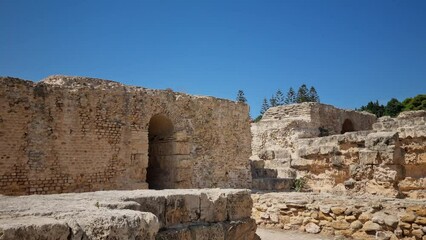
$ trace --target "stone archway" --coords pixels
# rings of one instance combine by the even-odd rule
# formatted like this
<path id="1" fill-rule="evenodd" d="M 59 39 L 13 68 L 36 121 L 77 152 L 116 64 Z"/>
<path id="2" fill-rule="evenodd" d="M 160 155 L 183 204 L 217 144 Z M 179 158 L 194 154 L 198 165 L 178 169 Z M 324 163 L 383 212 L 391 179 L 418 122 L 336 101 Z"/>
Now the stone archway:
<path id="1" fill-rule="evenodd" d="M 164 115 L 159 114 L 154 116 L 150 119 L 148 133 L 149 144 L 148 163 L 146 182 L 148 183 L 150 189 L 157 189 L 174 188 L 175 176 L 175 171 L 173 162 L 173 155 L 174 143 L 173 139 L 174 127 L 172 121 Z"/>
<path id="2" fill-rule="evenodd" d="M 355 131 L 352 121 L 349 119 L 345 119 L 345 121 L 343 123 L 342 127 L 341 134 L 343 134 L 347 132 L 351 132 Z"/>

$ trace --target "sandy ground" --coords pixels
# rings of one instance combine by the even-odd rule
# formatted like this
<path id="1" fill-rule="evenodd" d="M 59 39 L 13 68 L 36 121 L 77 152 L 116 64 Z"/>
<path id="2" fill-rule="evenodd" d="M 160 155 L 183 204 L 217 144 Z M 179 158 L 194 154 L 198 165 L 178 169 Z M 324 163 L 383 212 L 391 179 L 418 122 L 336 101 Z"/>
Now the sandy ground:
<path id="1" fill-rule="evenodd" d="M 260 237 L 263 240 L 332 240 L 333 238 L 331 237 L 319 235 L 303 233 L 295 231 L 288 231 L 272 229 L 260 228 L 258 227 L 256 232 Z"/>

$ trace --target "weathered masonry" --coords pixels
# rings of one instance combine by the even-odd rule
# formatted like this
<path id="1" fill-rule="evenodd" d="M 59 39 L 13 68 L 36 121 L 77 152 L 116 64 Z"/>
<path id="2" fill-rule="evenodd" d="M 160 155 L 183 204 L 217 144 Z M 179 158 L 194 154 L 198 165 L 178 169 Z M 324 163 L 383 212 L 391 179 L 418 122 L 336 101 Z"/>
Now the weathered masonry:
<path id="1" fill-rule="evenodd" d="M 139 87 L 126 86 L 116 82 L 88 78 L 76 77 L 53 76 L 37 83 L 14 78 L 0 78 L 0 194 L 20 195 L 25 194 L 41 194 L 119 189 L 233 187 L 250 188 L 251 180 L 249 161 L 251 137 L 247 105 L 211 97 L 193 96 L 166 90 L 151 90 Z"/>

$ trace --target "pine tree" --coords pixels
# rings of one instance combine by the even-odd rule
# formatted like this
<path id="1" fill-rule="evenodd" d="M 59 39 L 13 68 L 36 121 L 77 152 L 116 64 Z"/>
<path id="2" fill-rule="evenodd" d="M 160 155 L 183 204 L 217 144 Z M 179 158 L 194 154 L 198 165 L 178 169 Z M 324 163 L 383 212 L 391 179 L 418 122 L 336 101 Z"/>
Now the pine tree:
<path id="1" fill-rule="evenodd" d="M 260 113 L 262 116 L 269 108 L 270 107 L 266 98 L 264 98 L 263 101 Z"/>
<path id="2" fill-rule="evenodd" d="M 276 102 L 277 106 L 285 105 L 284 104 L 285 101 L 284 96 L 281 90 L 279 89 L 278 89 L 275 95 Z"/>
<path id="3" fill-rule="evenodd" d="M 245 95 L 243 91 L 242 90 L 238 90 L 237 97 L 236 96 L 236 101 L 242 103 L 247 103 L 247 98 L 246 100 Z"/>
<path id="4" fill-rule="evenodd" d="M 274 107 L 279 106 L 277 104 L 277 100 L 274 95 L 272 95 L 269 101 L 269 105 L 270 107 Z"/>
<path id="5" fill-rule="evenodd" d="M 287 93 L 286 99 L 285 99 L 284 103 L 287 104 L 291 104 L 296 103 L 296 96 L 295 92 L 291 86 L 289 90 Z"/>
<path id="6" fill-rule="evenodd" d="M 320 102 L 318 94 L 316 91 L 316 89 L 312 86 L 309 91 L 308 96 L 310 102 Z"/>
<path id="7" fill-rule="evenodd" d="M 309 101 L 308 90 L 306 85 L 304 84 L 302 84 L 299 88 L 297 93 L 296 100 L 297 103 L 307 102 Z"/>

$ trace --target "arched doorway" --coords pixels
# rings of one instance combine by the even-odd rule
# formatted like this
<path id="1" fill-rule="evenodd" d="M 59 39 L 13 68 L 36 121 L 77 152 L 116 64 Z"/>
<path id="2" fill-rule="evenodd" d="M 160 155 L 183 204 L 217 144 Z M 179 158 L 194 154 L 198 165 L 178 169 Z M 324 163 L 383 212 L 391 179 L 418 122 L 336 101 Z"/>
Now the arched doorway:
<path id="1" fill-rule="evenodd" d="M 345 121 L 343 123 L 342 127 L 341 134 L 343 134 L 347 132 L 353 132 L 355 130 L 353 124 L 351 120 L 347 119 L 345 119 Z"/>
<path id="2" fill-rule="evenodd" d="M 158 189 L 173 188 L 174 180 L 174 170 L 173 164 L 170 163 L 171 159 L 170 156 L 173 155 L 173 138 L 174 126 L 170 119 L 163 115 L 159 114 L 160 115 L 155 115 L 150 119 L 148 131 L 149 145 L 149 159 L 148 164 L 146 181 L 149 185 L 149 189 Z"/>

